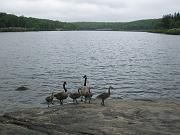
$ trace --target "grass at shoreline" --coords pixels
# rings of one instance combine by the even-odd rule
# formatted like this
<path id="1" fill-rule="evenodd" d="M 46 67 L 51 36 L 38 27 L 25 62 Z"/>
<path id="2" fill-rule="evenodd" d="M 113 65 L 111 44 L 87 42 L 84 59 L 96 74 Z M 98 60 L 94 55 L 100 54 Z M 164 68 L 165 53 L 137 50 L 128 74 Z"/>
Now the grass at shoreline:
<path id="1" fill-rule="evenodd" d="M 159 33 L 173 35 L 180 35 L 180 28 L 176 28 L 172 29 L 161 29 L 153 30 L 149 30 L 145 31 L 147 30 L 141 30 L 143 31 L 139 30 L 135 31 L 136 32 L 144 32 Z M 38 30 L 31 28 L 31 29 L 19 27 L 10 27 L 8 28 L 0 28 L 0 32 L 23 32 L 38 31 L 45 31 L 43 30 Z M 50 31 L 73 31 L 71 30 L 47 30 Z M 103 31 L 101 30 L 90 30 L 93 31 Z M 113 30 L 102 30 L 105 31 L 115 31 Z M 126 30 L 124 31 L 131 32 L 131 30 L 130 30 Z M 80 30 L 72 30 L 75 31 L 82 31 Z M 85 31 L 84 29 L 83 31 Z M 134 33 L 134 30 L 133 31 Z"/>
<path id="2" fill-rule="evenodd" d="M 147 31 L 149 32 L 156 33 L 160 33 L 172 35 L 180 35 L 180 28 L 176 28 L 172 29 L 165 29 L 153 30 Z"/>

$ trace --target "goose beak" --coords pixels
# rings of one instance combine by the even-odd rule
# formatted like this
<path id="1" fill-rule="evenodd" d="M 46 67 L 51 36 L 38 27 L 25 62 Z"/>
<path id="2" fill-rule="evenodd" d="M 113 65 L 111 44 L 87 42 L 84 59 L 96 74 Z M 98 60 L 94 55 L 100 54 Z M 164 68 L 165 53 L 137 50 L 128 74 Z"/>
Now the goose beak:
<path id="1" fill-rule="evenodd" d="M 114 87 L 110 86 L 111 89 L 114 89 Z"/>

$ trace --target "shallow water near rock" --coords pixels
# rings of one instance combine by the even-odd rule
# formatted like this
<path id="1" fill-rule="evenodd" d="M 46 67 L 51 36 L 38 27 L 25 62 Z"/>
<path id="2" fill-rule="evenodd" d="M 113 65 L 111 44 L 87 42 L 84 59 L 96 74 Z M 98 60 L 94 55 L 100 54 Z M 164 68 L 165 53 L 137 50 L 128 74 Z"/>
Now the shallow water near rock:
<path id="1" fill-rule="evenodd" d="M 98 94 L 107 90 L 108 85 L 112 85 L 113 87 L 111 98 L 133 99 L 150 98 L 160 99 L 164 98 L 171 99 L 180 99 L 180 93 L 180 37 L 176 36 L 141 32 L 103 32 L 80 31 L 64 32 L 34 32 L 0 33 L 0 102 L 0 113 L 26 107 L 46 107 L 44 98 L 50 95 L 52 91 L 57 92 L 62 89 L 63 80 L 67 82 L 67 88 L 69 92 L 77 91 L 78 87 L 83 85 L 83 79 L 82 77 L 85 73 L 88 77 L 88 85 L 92 86 L 92 91 L 95 93 L 93 98 Z M 16 88 L 23 85 L 27 86 L 30 89 L 27 91 L 15 91 Z"/>

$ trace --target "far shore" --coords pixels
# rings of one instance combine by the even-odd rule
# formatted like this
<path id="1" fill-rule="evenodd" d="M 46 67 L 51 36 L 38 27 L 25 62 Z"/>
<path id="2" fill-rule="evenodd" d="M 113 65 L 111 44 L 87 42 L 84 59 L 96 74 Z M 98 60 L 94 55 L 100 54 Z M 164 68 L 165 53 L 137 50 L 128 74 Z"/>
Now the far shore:
<path id="1" fill-rule="evenodd" d="M 116 31 L 116 30 L 108 29 L 104 29 L 88 30 L 68 30 L 64 29 L 50 30 L 52 29 L 46 30 L 41 30 L 32 28 L 26 29 L 28 28 L 15 27 L 12 27 L 8 28 L 0 28 L 0 32 L 32 32 L 47 31 Z M 159 33 L 171 35 L 180 35 L 180 28 L 175 28 L 173 29 L 162 29 L 146 30 L 128 30 L 130 31 L 124 30 L 117 30 L 118 31 L 133 32 L 146 32 L 155 33 Z"/>

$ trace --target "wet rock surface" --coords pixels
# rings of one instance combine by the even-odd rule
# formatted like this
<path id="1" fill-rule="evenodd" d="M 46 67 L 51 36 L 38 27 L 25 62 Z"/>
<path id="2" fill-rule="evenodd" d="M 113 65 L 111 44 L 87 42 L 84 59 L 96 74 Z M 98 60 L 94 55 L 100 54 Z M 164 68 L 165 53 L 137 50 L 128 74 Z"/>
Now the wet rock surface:
<path id="1" fill-rule="evenodd" d="M 99 101 L 94 101 L 90 104 L 79 103 L 78 105 L 71 104 L 67 104 L 62 106 L 58 105 L 47 108 L 42 108 L 22 109 L 16 112 L 6 113 L 0 117 L 0 134 L 5 135 L 25 135 L 23 134 L 30 135 L 89 135 L 180 135 L 180 101 L 160 100 L 162 101 L 142 101 L 138 100 L 134 101 L 130 100 L 123 100 L 119 99 L 113 100 L 106 100 L 106 106 L 101 106 Z"/>

